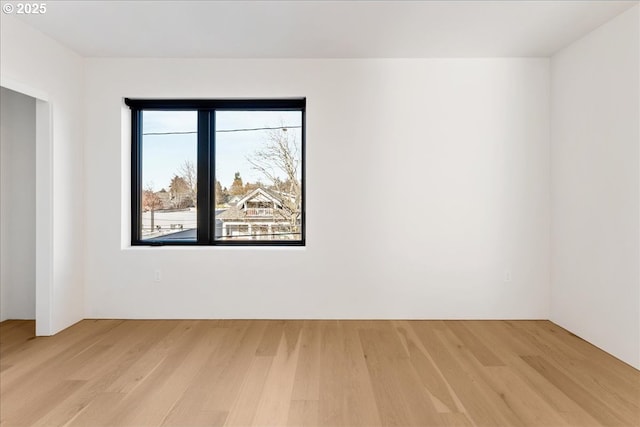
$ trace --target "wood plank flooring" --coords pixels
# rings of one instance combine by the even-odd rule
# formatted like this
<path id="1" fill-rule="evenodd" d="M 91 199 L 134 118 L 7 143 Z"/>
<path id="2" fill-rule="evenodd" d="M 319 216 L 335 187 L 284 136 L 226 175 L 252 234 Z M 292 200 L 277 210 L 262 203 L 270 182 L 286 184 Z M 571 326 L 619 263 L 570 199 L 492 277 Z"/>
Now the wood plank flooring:
<path id="1" fill-rule="evenodd" d="M 640 372 L 548 321 L 298 321 L 196 320 L 175 321 L 85 320 L 52 337 L 34 337 L 33 321 L 7 321 L 0 324 L 0 426 L 363 426 L 578 426 L 640 426 Z"/>

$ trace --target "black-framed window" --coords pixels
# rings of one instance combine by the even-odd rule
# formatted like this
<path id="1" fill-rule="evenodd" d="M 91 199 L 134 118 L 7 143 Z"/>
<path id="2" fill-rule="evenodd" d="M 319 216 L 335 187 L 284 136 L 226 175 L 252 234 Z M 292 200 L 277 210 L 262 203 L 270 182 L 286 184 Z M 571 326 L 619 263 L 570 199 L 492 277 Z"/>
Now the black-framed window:
<path id="1" fill-rule="evenodd" d="M 186 245 L 305 246 L 305 99 L 167 100 L 126 98 L 125 102 L 131 109 L 132 144 L 131 157 L 131 245 Z"/>

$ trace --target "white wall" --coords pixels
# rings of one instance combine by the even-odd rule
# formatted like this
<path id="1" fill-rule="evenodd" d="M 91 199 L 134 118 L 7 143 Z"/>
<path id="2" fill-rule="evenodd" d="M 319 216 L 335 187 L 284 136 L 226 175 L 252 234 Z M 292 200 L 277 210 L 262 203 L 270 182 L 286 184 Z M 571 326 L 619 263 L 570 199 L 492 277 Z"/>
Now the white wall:
<path id="1" fill-rule="evenodd" d="M 52 334 L 83 318 L 84 310 L 83 267 L 84 263 L 83 160 L 84 131 L 83 90 L 84 71 L 82 58 L 41 33 L 10 16 L 1 14 L 0 74 L 3 86 L 18 90 L 23 89 L 30 92 L 44 94 L 48 103 L 37 101 L 36 160 L 37 164 L 36 197 L 37 213 L 44 212 L 36 221 L 47 236 L 38 236 L 44 244 L 38 244 L 37 254 L 45 253 L 50 259 L 43 259 L 37 255 L 37 261 L 43 268 L 37 267 L 48 286 L 42 289 L 37 273 L 36 333 L 42 335 Z M 41 311 L 47 313 L 43 319 L 40 315 Z"/>
<path id="2" fill-rule="evenodd" d="M 549 318 L 549 196 L 548 59 L 314 60 L 215 60 L 87 59 L 86 64 L 86 255 L 86 317 L 150 318 Z M 129 126 L 122 97 L 280 97 L 307 96 L 307 247 L 286 249 L 244 248 L 129 248 Z M 154 284 L 153 271 L 161 268 L 163 280 Z M 513 280 L 504 281 L 507 269 Z"/>
<path id="3" fill-rule="evenodd" d="M 634 366 L 640 369 L 640 174 L 639 161 L 640 119 L 639 96 L 640 60 L 639 7 L 636 6 L 556 54 L 551 60 L 552 92 L 552 281 L 551 320 Z"/>
<path id="4" fill-rule="evenodd" d="M 36 103 L 35 99 L 2 87 L 0 95 L 0 262 L 0 321 L 8 319 L 35 319 L 35 267 L 35 185 Z"/>

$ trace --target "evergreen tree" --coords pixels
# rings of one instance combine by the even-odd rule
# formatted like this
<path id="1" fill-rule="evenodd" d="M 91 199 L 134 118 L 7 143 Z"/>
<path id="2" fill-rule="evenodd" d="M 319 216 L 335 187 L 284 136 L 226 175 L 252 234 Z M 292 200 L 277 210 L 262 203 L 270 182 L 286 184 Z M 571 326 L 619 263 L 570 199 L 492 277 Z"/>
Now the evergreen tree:
<path id="1" fill-rule="evenodd" d="M 226 188 L 227 187 L 223 188 L 221 184 L 218 180 L 216 180 L 215 197 L 216 201 L 216 205 L 219 206 L 223 205 L 227 202 L 229 194 L 229 193 Z"/>
<path id="2" fill-rule="evenodd" d="M 239 172 L 236 172 L 234 178 L 233 182 L 229 190 L 229 194 L 232 195 L 243 195 L 245 194 L 244 185 L 241 177 Z"/>

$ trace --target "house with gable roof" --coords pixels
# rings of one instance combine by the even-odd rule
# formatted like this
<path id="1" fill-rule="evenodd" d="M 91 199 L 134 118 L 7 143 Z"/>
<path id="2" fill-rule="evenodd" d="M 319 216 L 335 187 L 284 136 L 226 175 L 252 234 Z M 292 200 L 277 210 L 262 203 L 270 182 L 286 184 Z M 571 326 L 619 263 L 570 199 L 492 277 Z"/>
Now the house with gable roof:
<path id="1" fill-rule="evenodd" d="M 217 230 L 218 238 L 225 240 L 290 240 L 297 239 L 299 235 L 293 232 L 299 224 L 299 217 L 296 224 L 291 224 L 291 218 L 283 208 L 283 204 L 287 196 L 265 188 L 256 188 L 248 193 L 238 201 L 216 215 Z"/>

